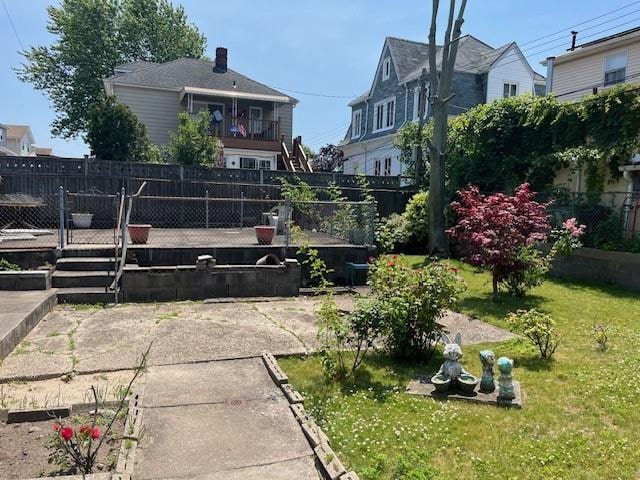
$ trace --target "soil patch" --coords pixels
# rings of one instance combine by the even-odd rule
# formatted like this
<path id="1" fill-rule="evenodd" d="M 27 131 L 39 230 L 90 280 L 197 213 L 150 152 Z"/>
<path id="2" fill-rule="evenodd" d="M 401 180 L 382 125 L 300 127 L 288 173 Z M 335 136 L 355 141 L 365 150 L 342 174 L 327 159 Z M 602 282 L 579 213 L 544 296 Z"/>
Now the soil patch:
<path id="1" fill-rule="evenodd" d="M 8 480 L 19 480 L 35 478 L 45 476 L 56 476 L 68 474 L 68 472 L 61 472 L 57 465 L 47 463 L 49 452 L 46 446 L 48 437 L 52 431 L 53 421 L 43 421 L 12 424 L 0 423 L 0 478 Z M 107 472 L 114 470 L 124 427 L 124 419 L 118 419 L 114 424 L 111 434 L 105 441 L 99 453 L 95 473 Z"/>

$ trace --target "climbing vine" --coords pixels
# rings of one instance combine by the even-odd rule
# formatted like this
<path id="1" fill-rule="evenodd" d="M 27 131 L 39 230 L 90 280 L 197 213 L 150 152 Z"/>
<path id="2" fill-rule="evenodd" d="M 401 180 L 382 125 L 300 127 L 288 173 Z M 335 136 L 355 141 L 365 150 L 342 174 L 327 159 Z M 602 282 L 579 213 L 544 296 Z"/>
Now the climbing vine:
<path id="1" fill-rule="evenodd" d="M 626 85 L 614 88 L 600 94 L 590 96 L 579 102 L 563 102 L 553 97 L 520 96 L 479 105 L 452 120 L 450 124 L 447 172 L 449 188 L 453 191 L 474 183 L 483 191 L 503 191 L 527 181 L 539 191 L 549 187 L 556 173 L 562 168 L 580 169 L 585 172 L 588 189 L 595 191 L 602 190 L 606 170 L 614 179 L 620 175 L 618 167 L 629 163 L 630 157 L 640 148 L 640 85 Z M 427 156 L 426 144 L 431 131 L 428 127 L 419 143 L 417 138 L 417 129 L 414 124 L 407 124 L 400 130 L 394 141 L 411 172 L 411 151 L 414 145 L 420 144 Z"/>

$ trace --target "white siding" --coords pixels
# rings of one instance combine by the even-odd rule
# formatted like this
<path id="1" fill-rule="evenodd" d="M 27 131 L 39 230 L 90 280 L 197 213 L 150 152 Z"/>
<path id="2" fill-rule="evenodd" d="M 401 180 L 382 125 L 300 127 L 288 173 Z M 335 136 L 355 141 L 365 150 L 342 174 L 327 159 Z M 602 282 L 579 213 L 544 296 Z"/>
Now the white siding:
<path id="1" fill-rule="evenodd" d="M 384 158 L 391 158 L 391 169 L 390 176 L 396 176 L 402 174 L 405 169 L 399 159 L 400 153 L 398 149 L 393 146 L 391 139 L 380 145 L 367 147 L 360 143 L 341 147 L 347 160 L 343 163 L 343 170 L 345 174 L 355 174 L 356 172 L 368 175 L 375 175 L 376 160 L 380 160 L 380 174 L 384 176 Z"/>
<path id="2" fill-rule="evenodd" d="M 593 86 L 598 86 L 601 92 L 603 88 L 602 85 L 604 81 L 604 61 L 605 57 L 616 53 L 627 52 L 628 58 L 626 73 L 627 83 L 636 83 L 640 81 L 640 40 L 635 43 L 616 48 L 602 49 L 595 51 L 590 55 L 582 56 L 555 64 L 553 74 L 552 92 L 556 95 L 560 95 L 559 99 L 563 101 L 576 100 L 591 94 Z"/>
<path id="3" fill-rule="evenodd" d="M 487 85 L 487 103 L 497 99 L 503 98 L 503 89 L 504 83 L 514 83 L 518 86 L 517 91 L 517 95 L 528 93 L 532 94 L 534 90 L 533 73 L 526 63 L 526 61 L 515 47 L 511 47 L 490 70 L 488 74 Z"/>
<path id="4" fill-rule="evenodd" d="M 176 130 L 178 113 L 185 111 L 185 107 L 179 103 L 179 92 L 114 85 L 114 94 L 118 100 L 131 108 L 141 122 L 145 124 L 149 138 L 155 145 L 164 145 L 169 141 L 170 133 Z"/>

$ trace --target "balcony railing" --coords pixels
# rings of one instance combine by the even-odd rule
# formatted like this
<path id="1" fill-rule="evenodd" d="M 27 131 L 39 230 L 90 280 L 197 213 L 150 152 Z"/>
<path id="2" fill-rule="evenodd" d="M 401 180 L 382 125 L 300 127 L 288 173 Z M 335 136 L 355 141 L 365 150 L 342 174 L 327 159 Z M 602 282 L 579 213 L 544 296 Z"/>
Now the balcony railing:
<path id="1" fill-rule="evenodd" d="M 231 118 L 225 117 L 221 122 L 213 122 L 210 129 L 211 134 L 219 138 L 232 138 L 258 140 L 273 141 L 279 141 L 280 137 L 279 126 L 279 121 L 265 120 L 258 118 L 249 117 Z"/>

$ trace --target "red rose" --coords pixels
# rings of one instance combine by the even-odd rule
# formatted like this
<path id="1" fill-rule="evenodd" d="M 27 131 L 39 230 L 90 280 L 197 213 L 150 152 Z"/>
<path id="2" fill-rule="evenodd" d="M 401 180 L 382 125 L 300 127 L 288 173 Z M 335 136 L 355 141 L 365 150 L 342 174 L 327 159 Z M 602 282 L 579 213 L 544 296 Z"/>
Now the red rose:
<path id="1" fill-rule="evenodd" d="M 78 431 L 82 434 L 89 434 L 91 431 L 91 427 L 87 425 L 83 425 L 79 427 Z"/>
<path id="2" fill-rule="evenodd" d="M 101 434 L 99 427 L 96 426 L 91 429 L 91 438 L 95 440 L 96 439 L 100 438 Z"/>
<path id="3" fill-rule="evenodd" d="M 59 430 L 60 435 L 65 441 L 69 441 L 73 436 L 73 428 L 68 426 L 64 427 Z"/>

